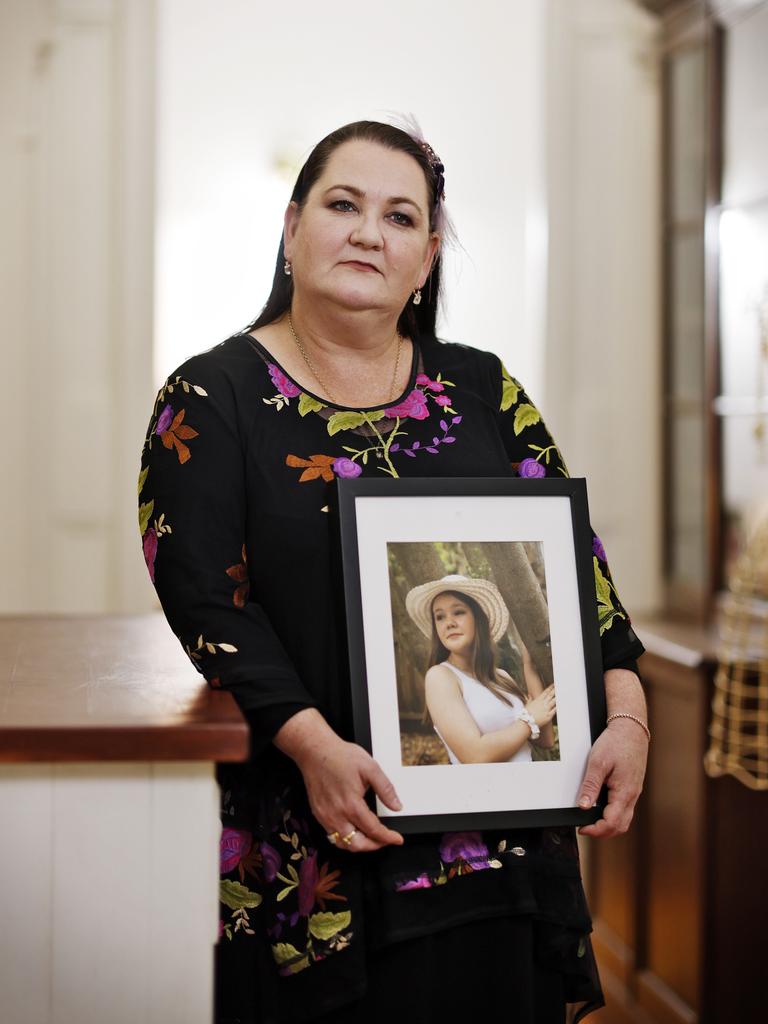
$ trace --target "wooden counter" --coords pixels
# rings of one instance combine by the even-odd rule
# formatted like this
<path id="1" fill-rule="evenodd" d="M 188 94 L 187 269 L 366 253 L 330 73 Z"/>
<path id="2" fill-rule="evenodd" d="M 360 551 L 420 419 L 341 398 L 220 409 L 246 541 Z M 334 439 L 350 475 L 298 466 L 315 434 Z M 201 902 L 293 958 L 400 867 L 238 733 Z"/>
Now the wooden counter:
<path id="1" fill-rule="evenodd" d="M 240 761 L 248 756 L 248 729 L 230 694 L 213 690 L 192 666 L 161 614 L 131 617 L 0 617 L 0 763 L 39 762 L 156 761 Z"/>
<path id="2" fill-rule="evenodd" d="M 765 1019 L 763 926 L 768 909 L 768 890 L 762 883 L 768 839 L 768 793 L 751 791 L 730 776 L 712 779 L 704 773 L 703 760 L 707 747 L 717 643 L 714 632 L 670 620 L 635 621 L 633 625 L 648 651 L 639 662 L 648 700 L 652 740 L 645 786 L 629 833 L 606 842 L 590 841 L 587 850 L 587 885 L 595 926 L 595 946 L 608 1003 L 597 1019 L 604 1024 L 748 1024 Z"/>
<path id="3" fill-rule="evenodd" d="M 218 936 L 218 857 L 220 830 L 215 762 L 248 757 L 248 728 L 228 693 L 211 690 L 190 663 L 161 614 L 136 617 L 15 617 L 0 620 L 0 1022 L 8 1024 L 209 1024 L 213 1018 L 213 948 Z"/>

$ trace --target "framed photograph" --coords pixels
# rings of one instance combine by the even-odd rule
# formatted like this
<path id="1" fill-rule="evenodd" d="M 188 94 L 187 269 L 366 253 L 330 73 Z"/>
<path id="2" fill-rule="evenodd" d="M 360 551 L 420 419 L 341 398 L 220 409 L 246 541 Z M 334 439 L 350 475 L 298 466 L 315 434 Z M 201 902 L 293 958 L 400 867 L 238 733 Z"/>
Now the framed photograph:
<path id="1" fill-rule="evenodd" d="M 582 479 L 463 479 L 371 480 L 339 480 L 339 498 L 356 741 L 369 750 L 396 787 L 404 809 L 395 813 L 376 799 L 375 811 L 393 827 L 403 832 L 587 824 L 601 817 L 602 806 L 583 811 L 575 805 L 592 743 L 605 725 L 606 712 L 586 488 Z"/>

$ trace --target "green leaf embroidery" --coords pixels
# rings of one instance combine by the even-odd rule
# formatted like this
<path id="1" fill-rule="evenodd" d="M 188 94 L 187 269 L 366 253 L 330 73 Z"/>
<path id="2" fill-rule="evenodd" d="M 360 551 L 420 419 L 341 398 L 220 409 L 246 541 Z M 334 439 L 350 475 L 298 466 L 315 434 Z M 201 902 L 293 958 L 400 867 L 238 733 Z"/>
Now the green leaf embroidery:
<path id="1" fill-rule="evenodd" d="M 520 384 L 510 376 L 502 363 L 502 375 L 503 379 L 502 394 L 502 398 L 500 408 L 501 411 L 507 411 L 517 400 L 520 389 Z"/>
<path id="2" fill-rule="evenodd" d="M 300 953 L 291 943 L 279 943 L 272 945 L 272 950 L 273 956 L 277 964 L 288 970 L 292 974 L 297 973 L 309 966 L 309 959 L 307 955 Z"/>
<path id="3" fill-rule="evenodd" d="M 539 422 L 541 418 L 537 409 L 532 404 L 524 403 L 517 408 L 514 419 L 514 431 L 515 435 L 519 435 L 522 430 Z"/>
<path id="4" fill-rule="evenodd" d="M 384 417 L 384 410 L 367 413 L 361 413 L 353 411 L 348 411 L 335 413 L 328 421 L 327 426 L 329 435 L 332 436 L 341 431 L 354 429 L 366 423 L 376 422 Z"/>
<path id="5" fill-rule="evenodd" d="M 154 507 L 154 499 L 149 502 L 142 504 L 139 509 L 139 528 L 142 536 L 146 532 Z"/>
<path id="6" fill-rule="evenodd" d="M 141 471 L 138 480 L 138 489 L 137 494 L 140 495 L 144 485 L 146 481 L 149 470 L 149 465 Z"/>
<path id="7" fill-rule="evenodd" d="M 256 908 L 261 904 L 262 898 L 260 894 L 253 892 L 240 883 L 230 880 L 221 880 L 219 890 L 219 901 L 232 910 L 240 910 L 244 908 Z"/>
<path id="8" fill-rule="evenodd" d="M 594 569 L 598 604 L 598 614 L 599 630 L 601 636 L 610 628 L 615 618 L 626 618 L 625 614 L 613 605 L 611 585 L 601 570 L 597 557 L 593 555 L 593 565 Z"/>
<path id="9" fill-rule="evenodd" d="M 318 412 L 323 409 L 325 405 L 309 395 L 305 393 L 301 393 L 299 400 L 298 407 L 299 414 L 303 417 L 312 412 Z"/>
<path id="10" fill-rule="evenodd" d="M 599 603 L 611 607 L 611 591 L 610 586 L 599 565 L 597 557 L 593 554 L 593 563 L 595 578 L 597 599 Z"/>
<path id="11" fill-rule="evenodd" d="M 310 933 L 319 940 L 327 940 L 349 926 L 351 922 L 351 911 L 346 911 L 337 913 L 326 912 L 310 915 L 308 924 Z"/>

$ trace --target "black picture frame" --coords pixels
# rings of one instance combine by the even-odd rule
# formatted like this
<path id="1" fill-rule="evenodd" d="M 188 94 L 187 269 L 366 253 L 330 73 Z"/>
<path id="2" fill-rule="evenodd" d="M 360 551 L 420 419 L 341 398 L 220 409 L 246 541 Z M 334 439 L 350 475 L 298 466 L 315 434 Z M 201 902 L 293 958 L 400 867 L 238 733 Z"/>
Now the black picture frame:
<path id="1" fill-rule="evenodd" d="M 371 804 L 388 826 L 405 833 L 508 827 L 537 827 L 590 824 L 601 817 L 605 795 L 587 811 L 574 805 L 591 745 L 605 726 L 606 708 L 586 485 L 583 479 L 426 478 L 386 480 L 359 478 L 339 480 L 339 508 L 355 740 L 372 754 L 395 785 L 403 805 L 403 812 L 393 812 L 371 794 Z M 556 681 L 559 756 L 557 760 L 493 764 L 450 764 L 414 763 L 404 753 L 406 712 L 402 707 L 404 699 L 396 668 L 399 640 L 394 633 L 395 597 L 393 567 L 406 549 L 397 545 L 442 545 L 442 551 L 470 543 L 514 550 L 516 554 L 541 544 L 539 565 L 550 630 L 550 654 Z M 434 738 L 424 733 L 426 756 L 437 756 Z M 568 707 L 568 726 L 561 721 L 561 709 Z"/>

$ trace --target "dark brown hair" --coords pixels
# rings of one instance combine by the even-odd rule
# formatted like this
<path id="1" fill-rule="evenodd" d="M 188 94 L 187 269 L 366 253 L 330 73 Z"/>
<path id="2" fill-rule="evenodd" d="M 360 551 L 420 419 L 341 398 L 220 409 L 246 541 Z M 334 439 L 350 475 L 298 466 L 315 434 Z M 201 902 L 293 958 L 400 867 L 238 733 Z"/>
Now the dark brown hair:
<path id="1" fill-rule="evenodd" d="M 491 637 L 488 617 L 478 602 L 471 596 L 460 591 L 446 590 L 434 596 L 432 606 L 437 598 L 446 594 L 458 598 L 470 608 L 474 617 L 475 627 L 475 636 L 472 663 L 472 674 L 474 678 L 510 706 L 509 695 L 517 696 L 525 703 L 527 696 L 516 682 L 500 674 L 498 667 L 498 653 L 496 645 Z M 432 636 L 428 668 L 440 664 L 448 659 L 450 653 L 440 641 L 434 619 L 434 614 L 431 610 Z"/>
<path id="2" fill-rule="evenodd" d="M 374 121 L 358 121 L 339 128 L 320 141 L 312 151 L 300 171 L 290 199 L 302 210 L 312 187 L 324 171 L 333 152 L 343 143 L 354 140 L 364 140 L 374 142 L 388 149 L 401 151 L 412 157 L 422 169 L 427 186 L 430 231 L 441 231 L 443 217 L 443 203 L 438 194 L 442 177 L 436 173 L 428 156 L 420 142 L 405 131 L 391 125 Z M 398 329 L 403 336 L 434 336 L 441 285 L 440 253 L 439 248 L 418 307 L 409 300 L 399 317 Z M 281 237 L 271 292 L 260 315 L 241 332 L 246 333 L 276 321 L 290 309 L 293 292 L 293 279 L 284 273 L 284 237 Z"/>

